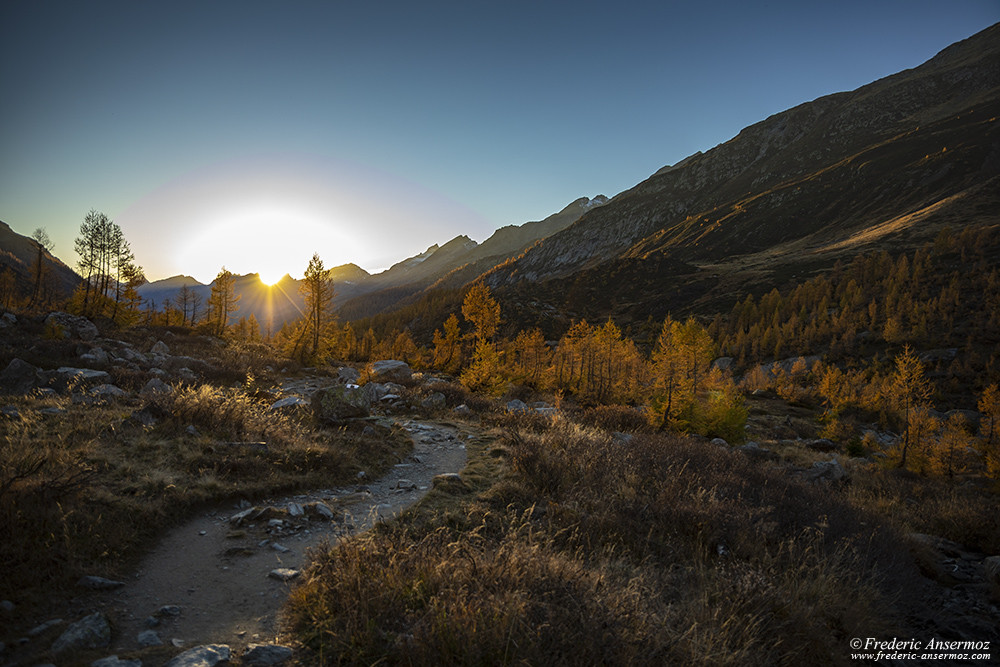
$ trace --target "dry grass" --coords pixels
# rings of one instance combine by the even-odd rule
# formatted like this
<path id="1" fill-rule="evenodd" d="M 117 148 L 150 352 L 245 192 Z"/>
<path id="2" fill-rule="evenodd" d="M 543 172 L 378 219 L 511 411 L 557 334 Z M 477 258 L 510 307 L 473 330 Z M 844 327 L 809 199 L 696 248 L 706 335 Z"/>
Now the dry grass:
<path id="1" fill-rule="evenodd" d="M 288 631 L 305 646 L 307 664 L 661 664 L 748 665 L 800 664 L 804 659 L 846 663 L 846 644 L 851 636 L 892 631 L 887 594 L 917 572 L 897 545 L 895 532 L 875 517 L 789 477 L 781 468 L 756 464 L 735 453 L 681 439 L 656 435 L 636 435 L 626 444 L 602 431 L 556 420 L 543 429 L 533 421 L 521 428 L 506 422 L 505 472 L 480 494 L 462 497 L 448 512 L 437 503 L 435 517 L 415 517 L 320 552 L 286 609 Z M 472 459 L 492 454 L 486 447 Z"/>
<path id="2" fill-rule="evenodd" d="M 120 403 L 102 406 L 73 405 L 67 397 L 14 399 L 21 418 L 0 421 L 0 561 L 6 565 L 0 584 L 0 598 L 15 599 L 25 611 L 73 583 L 81 574 L 118 575 L 167 527 L 205 504 L 302 488 L 318 487 L 349 481 L 360 468 L 376 472 L 391 465 L 411 443 L 401 434 L 378 437 L 318 428 L 305 413 L 300 419 L 267 412 L 268 403 L 240 389 L 225 389 L 205 385 L 185 387 L 148 405 Z M 154 428 L 143 427 L 128 418 L 140 406 L 160 416 Z M 65 408 L 64 414 L 46 415 L 39 411 L 45 407 Z M 187 426 L 194 426 L 198 434 L 188 434 Z"/>

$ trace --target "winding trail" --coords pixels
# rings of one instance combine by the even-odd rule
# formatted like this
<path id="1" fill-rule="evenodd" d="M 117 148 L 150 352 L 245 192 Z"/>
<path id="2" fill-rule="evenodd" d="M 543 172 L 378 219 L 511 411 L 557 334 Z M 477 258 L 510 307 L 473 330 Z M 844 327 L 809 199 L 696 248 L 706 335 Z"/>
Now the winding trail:
<path id="1" fill-rule="evenodd" d="M 431 486 L 434 475 L 459 472 L 466 463 L 465 443 L 478 433 L 462 424 L 401 419 L 397 423 L 409 432 L 414 443 L 413 451 L 382 478 L 357 486 L 326 489 L 298 495 L 276 497 L 257 503 L 257 507 L 279 507 L 279 511 L 237 525 L 230 519 L 244 508 L 231 505 L 204 513 L 168 533 L 146 557 L 137 573 L 122 589 L 101 594 L 101 604 L 116 627 L 112 650 L 125 651 L 140 648 L 138 633 L 152 629 L 164 643 L 188 647 L 209 642 L 226 643 L 236 648 L 249 643 L 274 641 L 277 631 L 277 614 L 295 581 L 281 581 L 268 575 L 277 568 L 299 569 L 307 563 L 307 549 L 371 527 L 373 521 L 398 514 L 421 498 Z M 318 501 L 335 511 L 333 520 L 312 514 L 291 517 L 287 512 L 290 502 L 302 507 Z M 179 606 L 179 615 L 156 614 L 165 606 Z"/>

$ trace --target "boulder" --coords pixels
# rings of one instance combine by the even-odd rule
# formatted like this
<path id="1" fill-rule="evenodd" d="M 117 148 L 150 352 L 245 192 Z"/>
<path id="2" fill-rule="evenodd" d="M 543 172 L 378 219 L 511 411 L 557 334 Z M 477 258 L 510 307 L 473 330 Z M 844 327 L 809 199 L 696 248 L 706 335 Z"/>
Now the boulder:
<path id="1" fill-rule="evenodd" d="M 166 355 L 170 355 L 170 349 L 161 339 L 152 346 L 150 352 L 154 354 Z"/>
<path id="2" fill-rule="evenodd" d="M 721 447 L 726 448 L 729 446 L 728 442 L 724 439 L 720 437 L 716 437 L 711 440 L 710 444 Z"/>
<path id="3" fill-rule="evenodd" d="M 147 397 L 159 395 L 166 395 L 172 393 L 173 389 L 171 386 L 162 380 L 154 377 L 145 384 L 140 392 L 141 395 Z"/>
<path id="4" fill-rule="evenodd" d="M 307 407 L 311 404 L 305 399 L 298 396 L 288 396 L 273 403 L 269 408 L 270 411 L 292 411 L 301 407 Z"/>
<path id="5" fill-rule="evenodd" d="M 40 369 L 18 358 L 14 358 L 0 374 L 0 393 L 15 394 L 27 394 L 36 388 L 44 385 L 46 380 Z"/>
<path id="6" fill-rule="evenodd" d="M 385 382 L 390 381 L 401 382 L 409 380 L 412 375 L 412 370 L 406 362 L 395 360 L 381 360 L 372 363 L 368 369 L 369 379 L 378 382 Z"/>
<path id="7" fill-rule="evenodd" d="M 110 384 L 100 384 L 89 389 L 89 395 L 97 399 L 102 402 L 109 402 L 126 397 L 127 393 L 117 386 Z"/>
<path id="8" fill-rule="evenodd" d="M 984 575 L 987 582 L 992 588 L 996 595 L 1000 597 L 1000 556 L 991 556 L 984 559 L 983 563 Z"/>
<path id="9" fill-rule="evenodd" d="M 137 635 L 137 643 L 142 647 L 158 646 L 164 644 L 156 631 L 149 629 L 151 630 L 144 630 Z"/>
<path id="10" fill-rule="evenodd" d="M 341 384 L 358 384 L 360 377 L 360 372 L 356 369 L 352 367 L 341 367 L 338 371 L 337 382 Z"/>
<path id="11" fill-rule="evenodd" d="M 439 409 L 445 407 L 446 403 L 446 398 L 442 392 L 435 392 L 421 400 L 421 405 L 426 409 Z"/>
<path id="12" fill-rule="evenodd" d="M 246 648 L 242 657 L 242 664 L 251 667 L 265 667 L 273 665 L 277 665 L 285 662 L 291 658 L 293 654 L 293 650 L 289 647 L 273 644 L 257 644 L 251 643 Z"/>
<path id="13" fill-rule="evenodd" d="M 53 371 L 42 371 L 42 375 L 47 379 L 48 383 L 61 392 L 71 388 L 78 388 L 107 383 L 110 379 L 110 375 L 104 371 L 86 368 L 60 367 Z"/>
<path id="14" fill-rule="evenodd" d="M 81 340 L 88 341 L 96 339 L 99 334 L 97 327 L 89 320 L 83 317 L 76 316 L 63 312 L 53 312 L 48 315 L 45 320 L 45 326 L 51 331 L 59 331 L 64 338 L 77 338 Z"/>
<path id="15" fill-rule="evenodd" d="M 527 413 L 529 410 L 528 406 L 522 401 L 518 399 L 513 399 L 506 404 L 506 411 L 510 413 L 520 414 L 523 413 Z"/>
<path id="16" fill-rule="evenodd" d="M 457 415 L 464 416 L 471 414 L 471 409 L 465 404 L 460 404 L 453 409 L 452 412 Z"/>
<path id="17" fill-rule="evenodd" d="M 96 660 L 90 663 L 90 667 L 142 667 L 142 661 L 138 659 L 126 660 L 120 659 L 117 655 L 114 655 Z"/>
<path id="18" fill-rule="evenodd" d="M 279 581 L 285 582 L 290 581 L 300 576 L 300 570 L 289 568 L 275 568 L 277 569 L 271 570 L 268 576 Z"/>
<path id="19" fill-rule="evenodd" d="M 829 461 L 816 461 L 807 473 L 807 477 L 810 481 L 837 482 L 847 479 L 848 473 L 836 459 Z"/>
<path id="20" fill-rule="evenodd" d="M 14 313 L 9 312 L 5 312 L 0 318 L 0 328 L 7 328 L 12 326 L 16 324 L 17 319 Z"/>
<path id="21" fill-rule="evenodd" d="M 712 362 L 711 367 L 713 369 L 717 369 L 723 371 L 730 369 L 732 367 L 734 360 L 732 357 L 719 357 Z"/>
<path id="22" fill-rule="evenodd" d="M 323 390 L 317 391 L 312 398 L 312 409 L 317 419 L 323 422 L 338 424 L 348 420 L 368 417 L 370 403 L 363 390 L 350 389 L 339 385 Z"/>
<path id="23" fill-rule="evenodd" d="M 839 449 L 839 446 L 831 440 L 824 438 L 805 441 L 805 446 L 812 450 L 825 453 L 835 451 Z"/>
<path id="24" fill-rule="evenodd" d="M 94 347 L 79 355 L 80 361 L 101 365 L 106 365 L 109 361 L 109 355 L 100 347 Z"/>
<path id="25" fill-rule="evenodd" d="M 72 651 L 77 651 L 85 649 L 103 648 L 110 645 L 111 637 L 111 629 L 107 618 L 102 613 L 98 612 L 86 617 L 70 626 L 52 645 L 51 652 L 55 655 Z"/>
<path id="26" fill-rule="evenodd" d="M 165 663 L 164 667 L 211 667 L 230 660 L 231 652 L 229 645 L 219 644 L 212 644 L 195 647 L 181 653 Z"/>

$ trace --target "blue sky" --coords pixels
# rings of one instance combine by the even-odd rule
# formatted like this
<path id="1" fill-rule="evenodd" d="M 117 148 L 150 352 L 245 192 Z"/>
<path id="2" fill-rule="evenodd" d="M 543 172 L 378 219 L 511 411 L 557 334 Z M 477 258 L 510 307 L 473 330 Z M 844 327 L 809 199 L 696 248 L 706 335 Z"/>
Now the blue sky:
<path id="1" fill-rule="evenodd" d="M 88 209 L 102 210 L 122 226 L 150 280 L 185 272 L 207 283 L 223 265 L 237 272 L 301 273 L 314 251 L 330 266 L 352 261 L 373 272 L 461 233 L 482 242 L 496 227 L 544 218 L 580 196 L 614 195 L 697 150 L 707 150 L 769 115 L 825 94 L 848 90 L 925 61 L 943 48 L 1000 20 L 1000 1 L 869 0 L 865 2 L 476 2 L 66 2 L 4 2 L 0 13 L 0 219 L 24 235 L 45 226 L 63 259 L 74 263 L 73 240 Z"/>

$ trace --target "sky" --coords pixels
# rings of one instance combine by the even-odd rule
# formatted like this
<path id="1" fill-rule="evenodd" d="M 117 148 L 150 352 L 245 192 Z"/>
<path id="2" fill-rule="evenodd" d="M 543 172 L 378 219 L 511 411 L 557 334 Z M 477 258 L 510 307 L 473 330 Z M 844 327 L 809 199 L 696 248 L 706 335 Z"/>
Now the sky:
<path id="1" fill-rule="evenodd" d="M 315 251 L 329 268 L 352 261 L 372 273 L 463 233 L 481 243 L 498 227 L 545 218 L 581 196 L 616 195 L 669 164 L 728 140 L 746 126 L 801 103 L 919 65 L 945 47 L 1000 21 L 999 0 L 842 0 L 838 2 L 598 2 L 484 1 L 281 2 L 61 2 L 12 0 L 0 4 L 0 219 L 23 235 L 44 227 L 64 262 L 76 264 L 73 242 L 88 211 L 99 210 L 118 222 L 150 281 L 184 273 L 208 284 L 222 267 L 274 281 L 286 272 L 299 278 Z"/>

